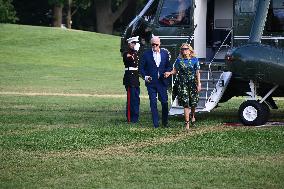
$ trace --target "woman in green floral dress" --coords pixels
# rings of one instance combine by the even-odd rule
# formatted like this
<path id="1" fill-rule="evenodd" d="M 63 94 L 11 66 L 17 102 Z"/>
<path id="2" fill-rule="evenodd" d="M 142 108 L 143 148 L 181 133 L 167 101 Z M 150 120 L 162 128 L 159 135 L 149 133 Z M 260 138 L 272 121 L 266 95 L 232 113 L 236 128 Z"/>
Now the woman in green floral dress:
<path id="1" fill-rule="evenodd" d="M 180 55 L 177 59 L 171 72 L 166 72 L 164 76 L 168 77 L 173 74 L 177 74 L 175 84 L 177 88 L 177 96 L 179 105 L 184 107 L 185 124 L 185 128 L 189 131 L 189 127 L 190 111 L 191 113 L 191 123 L 194 124 L 195 120 L 195 109 L 198 103 L 199 98 L 199 94 L 198 94 L 201 90 L 200 74 L 199 71 L 200 67 L 198 59 L 196 58 L 192 47 L 188 43 L 183 43 L 180 49 Z"/>

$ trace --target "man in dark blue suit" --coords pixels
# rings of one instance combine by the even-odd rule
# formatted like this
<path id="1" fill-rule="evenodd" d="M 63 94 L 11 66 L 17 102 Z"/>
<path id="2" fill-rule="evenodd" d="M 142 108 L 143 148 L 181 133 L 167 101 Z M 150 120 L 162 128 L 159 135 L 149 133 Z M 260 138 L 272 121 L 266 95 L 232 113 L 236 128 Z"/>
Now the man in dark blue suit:
<path id="1" fill-rule="evenodd" d="M 161 103 L 162 107 L 162 123 L 164 127 L 167 127 L 168 121 L 168 97 L 167 93 L 168 83 L 169 83 L 168 79 L 164 77 L 164 73 L 172 70 L 172 67 L 169 61 L 169 55 L 167 51 L 163 49 L 160 49 L 160 40 L 158 36 L 154 36 L 151 40 L 152 49 L 145 51 L 142 57 L 140 67 L 140 72 L 144 80 L 145 78 L 145 84 L 147 88 L 149 97 L 153 123 L 155 128 L 159 127 L 159 118 L 157 106 L 157 95 L 158 93 L 158 98 Z"/>

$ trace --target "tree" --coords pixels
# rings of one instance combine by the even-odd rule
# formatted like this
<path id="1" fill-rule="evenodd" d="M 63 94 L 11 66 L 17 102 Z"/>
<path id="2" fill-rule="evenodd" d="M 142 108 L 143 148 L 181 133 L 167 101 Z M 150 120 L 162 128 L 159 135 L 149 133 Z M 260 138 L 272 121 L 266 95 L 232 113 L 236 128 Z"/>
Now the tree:
<path id="1" fill-rule="evenodd" d="M 78 9 L 79 8 L 85 9 L 89 7 L 91 3 L 91 0 L 48 0 L 51 5 L 53 5 L 53 26 L 55 27 L 59 27 L 62 25 L 63 15 L 67 16 L 66 17 L 66 24 L 67 28 L 71 28 L 72 17 L 76 12 Z M 74 8 L 74 10 L 72 13 L 72 8 Z M 62 12 L 65 10 L 66 10 L 66 13 Z M 65 9 L 64 8 L 65 6 Z"/>
<path id="2" fill-rule="evenodd" d="M 53 26 L 56 27 L 61 27 L 62 21 L 62 13 L 63 7 L 65 0 L 48 0 L 49 4 L 53 6 Z"/>
<path id="3" fill-rule="evenodd" d="M 67 28 L 71 29 L 69 28 L 71 28 L 72 16 L 72 0 L 67 0 L 67 13 L 66 22 Z"/>
<path id="4" fill-rule="evenodd" d="M 67 11 L 65 12 L 67 12 L 66 21 L 67 28 L 71 28 L 72 16 L 77 12 L 79 8 L 85 10 L 90 7 L 91 3 L 91 0 L 66 0 L 66 7 Z M 73 11 L 71 10 L 74 9 Z"/>
<path id="5" fill-rule="evenodd" d="M 115 1 L 117 2 L 121 2 L 114 11 L 113 9 L 112 11 L 112 0 L 94 0 L 94 3 L 96 15 L 97 32 L 109 34 L 112 34 L 113 30 L 113 26 L 114 22 L 118 19 L 127 7 L 128 6 L 130 2 L 134 2 L 136 1 L 130 0 L 126 0 L 120 1 L 122 0 Z"/>
<path id="6" fill-rule="evenodd" d="M 42 1 L 20 0 L 0 0 L 0 16 L 3 12 L 2 9 L 6 2 L 11 2 L 15 9 L 15 14 L 17 11 L 17 16 L 19 19 L 16 23 L 29 25 L 52 26 L 60 27 L 62 24 L 66 24 L 66 27 L 71 28 L 71 22 L 72 24 L 72 28 L 91 31 L 97 31 L 102 33 L 115 34 L 121 33 L 129 22 L 137 15 L 137 10 L 144 6 L 147 0 L 46 0 Z M 7 9 L 5 5 L 5 11 Z"/>
<path id="7" fill-rule="evenodd" d="M 12 4 L 12 0 L 0 0 L 0 23 L 14 23 L 19 19 L 16 16 L 16 12 L 13 5 Z"/>

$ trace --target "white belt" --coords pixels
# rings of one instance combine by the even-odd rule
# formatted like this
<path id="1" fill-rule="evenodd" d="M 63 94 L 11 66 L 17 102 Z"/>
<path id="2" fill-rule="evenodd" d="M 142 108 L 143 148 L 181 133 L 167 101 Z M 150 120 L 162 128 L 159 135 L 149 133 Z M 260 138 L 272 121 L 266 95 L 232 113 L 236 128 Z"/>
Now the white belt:
<path id="1" fill-rule="evenodd" d="M 127 71 L 128 70 L 138 70 L 138 68 L 136 67 L 129 67 L 124 69 Z"/>

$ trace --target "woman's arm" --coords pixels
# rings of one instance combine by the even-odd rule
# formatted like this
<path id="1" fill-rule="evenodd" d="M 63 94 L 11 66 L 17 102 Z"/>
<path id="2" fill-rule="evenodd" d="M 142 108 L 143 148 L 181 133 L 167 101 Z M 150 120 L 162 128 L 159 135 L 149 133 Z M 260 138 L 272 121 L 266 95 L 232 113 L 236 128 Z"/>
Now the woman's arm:
<path id="1" fill-rule="evenodd" d="M 201 85 L 200 74 L 199 70 L 196 70 L 197 86 L 197 91 L 200 92 L 201 90 Z"/>

